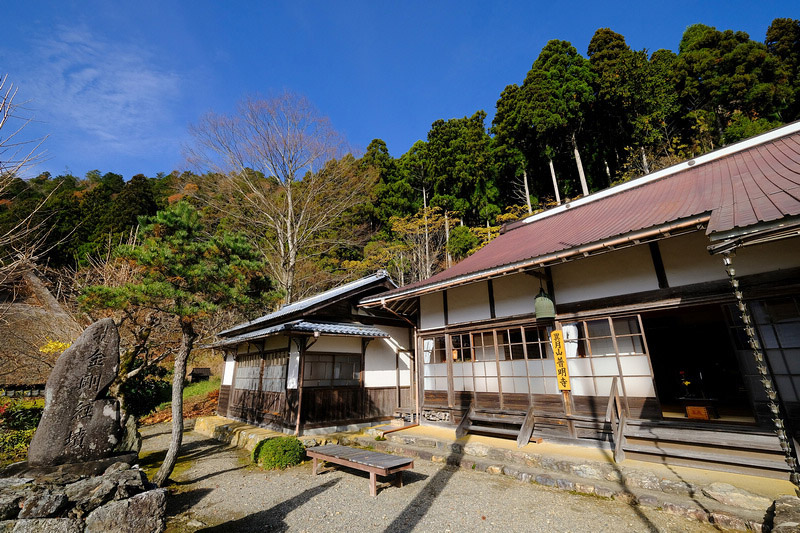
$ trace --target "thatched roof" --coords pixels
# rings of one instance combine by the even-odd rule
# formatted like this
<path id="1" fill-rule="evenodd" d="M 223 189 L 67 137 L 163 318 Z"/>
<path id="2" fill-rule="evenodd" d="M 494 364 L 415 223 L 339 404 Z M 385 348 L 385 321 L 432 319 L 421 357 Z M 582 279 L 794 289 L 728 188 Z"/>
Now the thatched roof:
<path id="1" fill-rule="evenodd" d="M 46 354 L 39 350 L 50 340 L 71 343 L 80 335 L 82 328 L 64 309 L 52 295 L 42 281 L 34 273 L 27 273 L 24 278 L 14 299 L 7 297 L 5 303 L 0 303 L 0 388 L 16 385 L 44 384 L 59 354 L 59 353 Z"/>

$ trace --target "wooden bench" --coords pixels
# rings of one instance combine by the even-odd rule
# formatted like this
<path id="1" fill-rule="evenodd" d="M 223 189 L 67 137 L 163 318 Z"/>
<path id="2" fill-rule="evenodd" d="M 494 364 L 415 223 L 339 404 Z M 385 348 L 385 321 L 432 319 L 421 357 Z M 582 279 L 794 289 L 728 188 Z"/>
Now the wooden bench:
<path id="1" fill-rule="evenodd" d="M 370 496 L 377 496 L 376 475 L 387 476 L 395 474 L 395 484 L 402 488 L 402 470 L 413 469 L 413 459 L 406 457 L 398 456 L 339 445 L 331 444 L 307 449 L 306 454 L 313 459 L 313 474 L 316 475 L 318 470 L 318 461 L 324 461 L 337 464 L 370 473 Z"/>

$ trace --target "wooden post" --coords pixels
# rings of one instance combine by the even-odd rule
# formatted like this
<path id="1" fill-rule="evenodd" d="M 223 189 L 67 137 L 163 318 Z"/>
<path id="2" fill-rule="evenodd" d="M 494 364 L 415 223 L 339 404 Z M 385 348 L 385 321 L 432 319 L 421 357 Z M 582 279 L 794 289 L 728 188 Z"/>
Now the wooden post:
<path id="1" fill-rule="evenodd" d="M 297 412 L 296 419 L 295 436 L 300 436 L 301 415 L 302 409 L 303 377 L 304 377 L 304 357 L 305 347 L 304 349 L 305 341 L 301 347 L 300 342 L 295 341 L 298 348 L 299 359 L 298 391 Z"/>

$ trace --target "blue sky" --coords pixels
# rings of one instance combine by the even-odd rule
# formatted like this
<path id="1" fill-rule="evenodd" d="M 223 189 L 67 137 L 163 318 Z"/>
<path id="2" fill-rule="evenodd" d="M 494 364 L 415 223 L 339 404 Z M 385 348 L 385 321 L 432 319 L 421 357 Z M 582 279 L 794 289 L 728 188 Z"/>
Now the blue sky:
<path id="1" fill-rule="evenodd" d="M 46 161 L 33 170 L 83 175 L 91 169 L 121 173 L 127 179 L 138 172 L 149 176 L 185 167 L 181 149 L 189 140 L 186 128 L 207 111 L 228 112 L 242 96 L 288 90 L 306 95 L 359 152 L 375 137 L 385 140 L 393 156 L 400 157 L 417 139 L 424 139 L 433 120 L 467 116 L 482 108 L 492 117 L 497 99 L 505 85 L 521 82 L 543 46 L 551 39 L 570 40 L 583 55 L 596 28 L 608 27 L 624 35 L 633 49 L 676 49 L 684 29 L 695 22 L 747 32 L 761 42 L 769 24 L 776 17 L 800 18 L 798 1 L 545 2 L 477 1 L 336 1 L 324 2 L 139 0 L 135 2 L 10 0 L 3 5 L 3 31 L 0 35 L 0 71 L 19 87 L 18 98 L 36 119 L 25 131 L 28 138 L 46 134 Z"/>

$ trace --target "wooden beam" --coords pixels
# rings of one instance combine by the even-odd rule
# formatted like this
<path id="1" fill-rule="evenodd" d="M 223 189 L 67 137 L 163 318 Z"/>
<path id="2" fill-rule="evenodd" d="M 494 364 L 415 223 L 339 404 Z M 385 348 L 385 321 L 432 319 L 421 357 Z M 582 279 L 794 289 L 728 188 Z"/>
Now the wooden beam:
<path id="1" fill-rule="evenodd" d="M 669 288 L 668 280 L 662 258 L 658 241 L 652 241 L 648 243 L 650 253 L 660 289 L 664 289 Z"/>
<path id="2" fill-rule="evenodd" d="M 490 315 L 491 319 L 495 319 L 496 317 L 495 303 L 492 278 L 487 281 L 488 295 L 489 305 L 490 311 Z"/>

